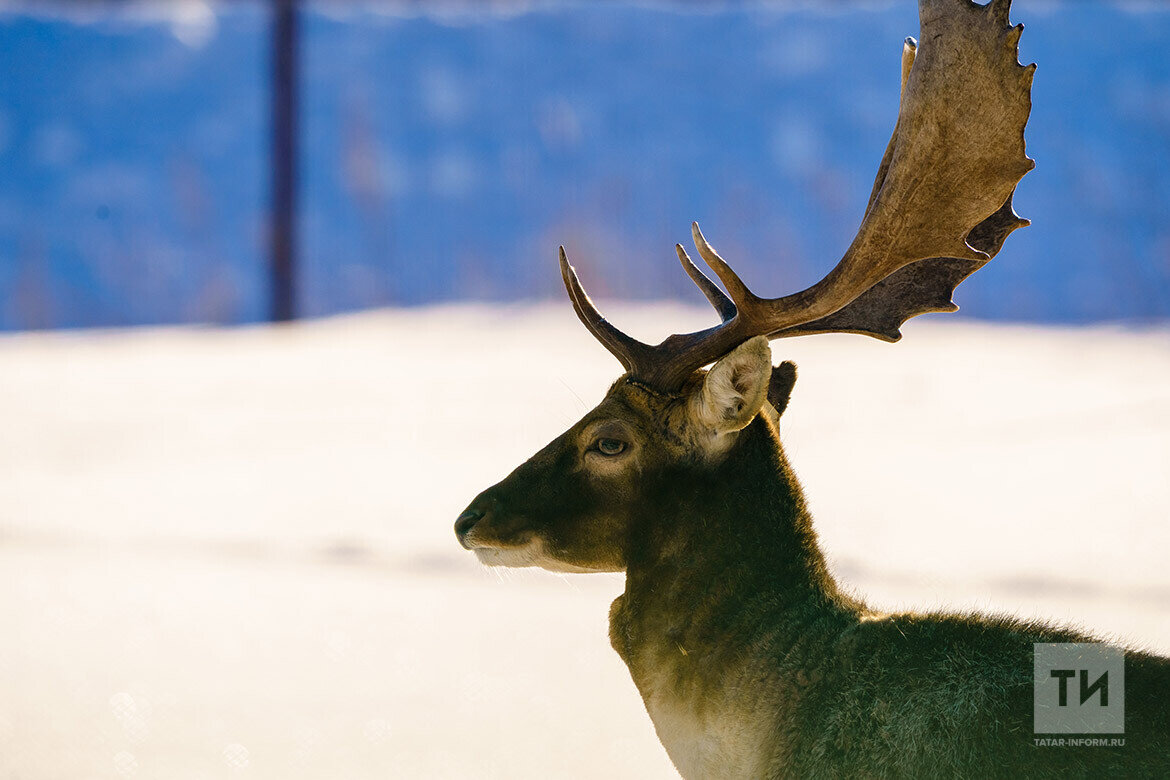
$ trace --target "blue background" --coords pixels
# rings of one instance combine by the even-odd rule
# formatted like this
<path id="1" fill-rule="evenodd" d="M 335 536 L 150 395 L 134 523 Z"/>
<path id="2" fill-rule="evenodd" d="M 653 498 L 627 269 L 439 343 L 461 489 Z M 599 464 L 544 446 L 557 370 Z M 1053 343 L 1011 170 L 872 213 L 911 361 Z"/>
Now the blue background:
<path id="1" fill-rule="evenodd" d="M 591 292 L 602 297 L 700 299 L 676 265 L 672 245 L 688 241 L 694 219 L 757 292 L 776 295 L 813 283 L 836 262 L 855 231 L 896 116 L 901 40 L 919 31 L 914 2 L 874 4 L 561 4 L 473 6 L 307 3 L 303 15 L 300 277 L 302 311 L 309 316 L 366 307 L 454 300 L 518 300 L 561 296 L 555 246 L 564 242 Z M 266 315 L 268 16 L 264 3 L 235 1 L 192 21 L 111 8 L 97 11 L 40 3 L 0 12 L 0 329 L 182 322 L 249 322 Z M 1164 4 L 1017 1 L 1013 18 L 1025 23 L 1020 60 L 1039 63 L 1026 142 L 1038 165 L 1017 190 L 1016 209 L 1034 225 L 1013 235 L 999 257 L 960 288 L 956 299 L 970 317 L 1043 322 L 1144 321 L 1170 316 L 1170 11 Z"/>

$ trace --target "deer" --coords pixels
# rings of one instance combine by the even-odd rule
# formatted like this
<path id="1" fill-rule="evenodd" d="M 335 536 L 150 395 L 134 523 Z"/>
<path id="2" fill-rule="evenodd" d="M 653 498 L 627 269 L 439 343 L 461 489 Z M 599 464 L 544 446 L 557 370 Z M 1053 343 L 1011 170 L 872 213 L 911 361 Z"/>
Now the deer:
<path id="1" fill-rule="evenodd" d="M 498 483 L 477 496 L 455 522 L 457 541 L 487 566 L 535 566 L 557 572 L 625 572 L 625 589 L 609 609 L 609 640 L 628 669 L 669 758 L 683 778 L 878 777 L 983 777 L 1016 772 L 1026 777 L 1170 776 L 1170 658 L 1124 647 L 1125 703 L 1123 746 L 1039 748 L 1034 738 L 1033 661 L 1038 644 L 1099 642 L 1088 632 L 1005 616 L 874 610 L 834 580 L 797 479 L 778 436 L 797 373 L 791 362 L 772 367 L 771 340 L 840 331 L 897 342 L 903 322 L 922 313 L 955 311 L 955 287 L 998 253 L 1011 232 L 1030 223 L 1012 208 L 1016 186 L 1035 163 L 1024 152 L 1034 67 L 1017 61 L 1021 26 L 1009 23 L 1010 0 L 919 0 L 920 36 L 903 44 L 899 114 L 857 233 L 836 267 L 804 291 L 769 299 L 755 295 L 692 223 L 693 244 L 718 284 L 677 244 L 678 261 L 719 315 L 718 324 L 651 345 L 626 335 L 602 316 L 560 248 L 560 270 L 572 307 L 587 329 L 625 369 L 593 410 Z"/>

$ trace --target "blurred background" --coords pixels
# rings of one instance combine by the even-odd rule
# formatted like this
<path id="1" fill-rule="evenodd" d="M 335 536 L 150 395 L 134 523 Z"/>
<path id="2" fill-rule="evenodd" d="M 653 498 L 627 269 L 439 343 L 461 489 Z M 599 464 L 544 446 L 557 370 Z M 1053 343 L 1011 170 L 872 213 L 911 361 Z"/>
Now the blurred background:
<path id="1" fill-rule="evenodd" d="M 689 2 L 287 0 L 71 2 L 0 0 L 0 626 L 0 778 L 129 777 L 674 777 L 625 669 L 607 644 L 606 615 L 622 579 L 483 570 L 456 544 L 450 526 L 464 504 L 592 407 L 619 368 L 577 324 L 560 288 L 554 252 L 563 243 L 591 291 L 620 324 L 647 341 L 712 321 L 672 254 L 694 219 L 755 290 L 774 295 L 814 283 L 851 241 L 896 117 L 901 39 L 919 32 L 913 0 Z M 881 608 L 977 608 L 1082 625 L 1127 642 L 1170 653 L 1170 521 L 1170 7 L 1159 1 L 1015 0 L 1023 63 L 1039 63 L 1026 144 L 1038 167 L 1018 186 L 1015 209 L 1034 223 L 956 292 L 962 315 L 914 319 L 897 347 L 847 335 L 785 340 L 773 350 L 802 368 L 783 431 L 837 577 Z"/>
<path id="2" fill-rule="evenodd" d="M 918 25 L 914 2 L 419 2 L 304 2 L 295 42 L 299 81 L 296 308 L 303 316 L 454 300 L 511 301 L 559 297 L 554 248 L 563 242 L 601 293 L 634 300 L 695 296 L 674 266 L 671 248 L 695 218 L 750 280 L 779 291 L 819 279 L 852 238 L 897 112 L 898 45 Z M 227 2 L 15 3 L 8 1 L 0 17 L 0 329 L 254 322 L 268 316 L 272 9 L 266 0 Z M 1024 179 L 1017 199 L 1036 227 L 1013 238 L 1011 261 L 992 264 L 964 286 L 963 303 L 978 318 L 1038 322 L 1143 321 L 1170 315 L 1170 57 L 1170 14 L 1162 3 L 1018 1 L 1026 27 L 1020 59 L 1041 63 L 1027 145 L 1044 172 Z"/>

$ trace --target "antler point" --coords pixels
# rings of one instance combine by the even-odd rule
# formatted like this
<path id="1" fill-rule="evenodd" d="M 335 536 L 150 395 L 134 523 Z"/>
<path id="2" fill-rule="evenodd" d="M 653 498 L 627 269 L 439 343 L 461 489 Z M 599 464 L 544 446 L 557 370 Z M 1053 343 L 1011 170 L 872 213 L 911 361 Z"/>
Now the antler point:
<path id="1" fill-rule="evenodd" d="M 1004 24 L 1008 24 L 1011 0 L 993 0 L 986 5 L 987 13 L 994 19 Z"/>

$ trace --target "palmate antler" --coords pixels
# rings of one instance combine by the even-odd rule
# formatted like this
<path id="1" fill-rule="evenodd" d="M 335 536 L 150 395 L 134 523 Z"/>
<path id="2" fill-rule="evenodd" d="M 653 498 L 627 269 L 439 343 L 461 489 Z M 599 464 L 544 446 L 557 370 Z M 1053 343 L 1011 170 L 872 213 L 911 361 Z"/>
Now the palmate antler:
<path id="1" fill-rule="evenodd" d="M 712 362 L 753 336 L 783 337 L 828 332 L 853 332 L 896 342 L 902 322 L 923 312 L 956 310 L 951 297 L 956 286 L 998 252 L 1010 231 L 1030 223 L 1014 213 L 1011 200 L 1017 183 L 1035 164 L 1025 154 L 1023 133 L 1031 107 L 1030 91 L 1035 65 L 1021 66 L 1016 58 L 1023 25 L 1009 26 L 1010 0 L 995 0 L 983 6 L 967 0 L 919 0 L 922 48 L 908 38 L 903 49 L 901 103 L 897 125 L 884 155 L 859 232 L 839 263 L 822 280 L 803 291 L 771 300 L 755 296 L 707 242 L 695 223 L 692 232 L 699 254 L 726 288 L 726 294 L 693 263 L 681 245 L 675 247 L 685 270 L 720 314 L 722 323 L 706 330 L 671 336 L 656 346 L 629 337 L 604 319 L 590 300 L 561 248 L 560 260 L 563 279 L 578 317 L 636 380 L 666 392 L 675 391 L 695 369 Z"/>

